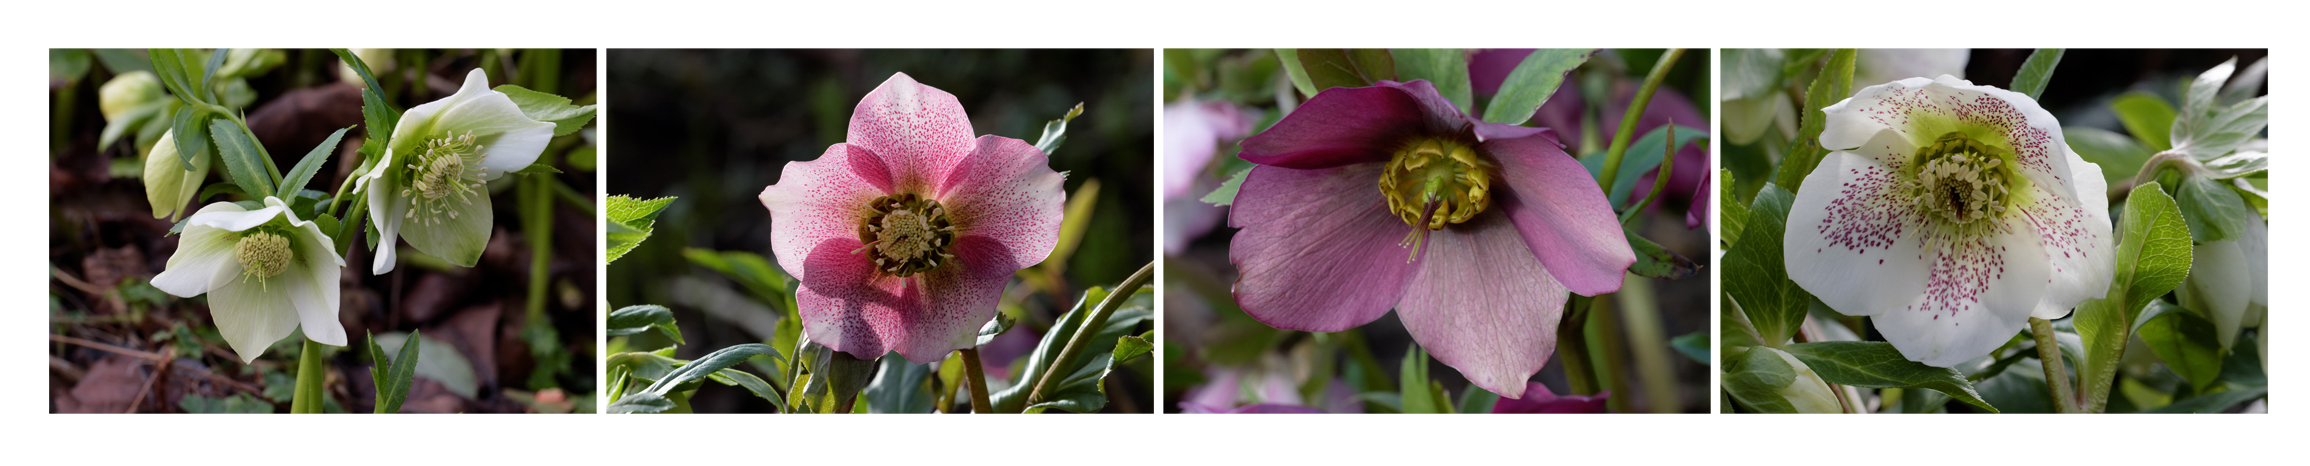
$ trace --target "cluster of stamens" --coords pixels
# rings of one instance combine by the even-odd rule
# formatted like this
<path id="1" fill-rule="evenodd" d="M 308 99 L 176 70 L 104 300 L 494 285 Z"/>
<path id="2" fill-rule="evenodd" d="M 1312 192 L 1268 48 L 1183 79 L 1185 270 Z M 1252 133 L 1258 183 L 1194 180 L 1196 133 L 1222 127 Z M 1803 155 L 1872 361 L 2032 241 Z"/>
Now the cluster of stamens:
<path id="1" fill-rule="evenodd" d="M 240 238 L 234 248 L 235 256 L 244 271 L 243 276 L 244 280 L 254 278 L 262 284 L 265 280 L 279 275 L 285 271 L 294 258 L 291 242 L 286 237 L 268 230 L 253 230 Z"/>
<path id="2" fill-rule="evenodd" d="M 459 212 L 447 204 L 452 199 L 463 205 L 471 205 L 471 198 L 477 196 L 484 185 L 480 180 L 486 176 L 486 169 L 478 167 L 487 154 L 469 131 L 463 136 L 454 135 L 427 141 L 404 168 L 410 171 L 410 184 L 401 191 L 400 195 L 412 198 L 414 204 L 404 217 L 438 225 L 445 214 L 448 219 L 457 219 Z"/>
<path id="3" fill-rule="evenodd" d="M 1485 210 L 1489 203 L 1490 184 L 1495 166 L 1478 154 L 1473 145 L 1454 140 L 1425 139 L 1396 152 L 1383 169 L 1378 185 L 1391 212 L 1414 228 L 1400 244 L 1412 249 L 1410 260 L 1415 259 L 1426 232 L 1444 229 L 1447 225 L 1466 222 Z"/>
<path id="4" fill-rule="evenodd" d="M 935 200 L 927 199 L 910 193 L 884 196 L 871 201 L 868 206 L 871 211 L 858 226 L 859 238 L 864 245 L 851 253 L 871 252 L 877 271 L 902 278 L 937 268 L 940 264 L 951 262 L 954 257 L 951 253 L 955 237 L 955 229 L 942 206 Z"/>
<path id="5" fill-rule="evenodd" d="M 1974 238 L 2005 231 L 2004 222 L 1996 221 L 2007 209 L 2010 195 L 2006 164 L 1997 149 L 1973 140 L 1959 133 L 1949 133 L 1917 151 L 1916 159 L 1917 173 L 1907 189 L 1914 206 L 1928 225 L 1918 231 L 1945 239 Z"/>

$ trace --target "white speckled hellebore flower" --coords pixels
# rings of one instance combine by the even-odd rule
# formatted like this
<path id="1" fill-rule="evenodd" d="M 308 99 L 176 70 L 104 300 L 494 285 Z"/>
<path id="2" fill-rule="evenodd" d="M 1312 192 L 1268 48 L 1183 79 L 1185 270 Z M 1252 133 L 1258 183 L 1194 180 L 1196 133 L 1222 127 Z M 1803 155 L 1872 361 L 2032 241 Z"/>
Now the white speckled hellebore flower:
<path id="1" fill-rule="evenodd" d="M 485 183 L 534 163 L 552 137 L 554 124 L 529 119 L 507 95 L 489 88 L 487 76 L 481 69 L 470 71 L 462 87 L 452 96 L 409 109 L 394 128 L 386 156 L 360 180 L 367 191 L 372 223 L 382 237 L 373 266 L 373 274 L 391 272 L 397 260 L 393 241 L 400 236 L 418 250 L 461 266 L 474 266 L 489 239 L 492 222 L 491 202 Z"/>
<path id="2" fill-rule="evenodd" d="M 1852 97 L 1827 108 L 1822 147 L 1832 150 L 1803 181 L 1788 219 L 1783 253 L 1791 279 L 1835 310 L 1848 315 L 1869 316 L 1879 332 L 1910 360 L 1944 368 L 1984 356 L 2013 337 L 2032 318 L 2058 319 L 2083 300 L 2103 297 L 2112 276 L 2113 246 L 2104 179 L 2098 166 L 2084 161 L 2066 146 L 2059 123 L 2028 96 L 1945 76 L 1936 79 L 1912 78 L 1864 88 Z"/>
<path id="3" fill-rule="evenodd" d="M 163 134 L 145 157 L 143 177 L 147 198 L 155 218 L 168 218 L 173 220 L 180 216 L 188 204 L 198 193 L 211 168 L 211 157 L 197 157 L 192 160 L 191 169 L 187 170 L 174 143 L 173 132 Z"/>
<path id="4" fill-rule="evenodd" d="M 334 252 L 332 240 L 315 223 L 297 218 L 279 198 L 267 197 L 263 209 L 247 210 L 234 203 L 214 203 L 202 208 L 186 222 L 178 244 L 164 271 L 153 278 L 150 284 L 172 295 L 188 298 L 206 293 L 213 320 L 224 338 L 244 362 L 252 361 L 274 343 L 302 325 L 305 337 L 325 345 L 346 346 L 346 334 L 338 319 L 340 288 L 337 282 L 345 262 Z"/>

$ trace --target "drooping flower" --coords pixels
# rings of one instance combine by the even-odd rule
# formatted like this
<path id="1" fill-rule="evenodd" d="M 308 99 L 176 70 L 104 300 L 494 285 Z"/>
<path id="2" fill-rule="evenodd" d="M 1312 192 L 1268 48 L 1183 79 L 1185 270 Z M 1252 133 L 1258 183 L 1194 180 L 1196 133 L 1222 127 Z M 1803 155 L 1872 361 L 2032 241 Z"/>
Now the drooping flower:
<path id="1" fill-rule="evenodd" d="M 156 75 L 148 71 L 132 71 L 116 76 L 105 83 L 99 88 L 99 108 L 106 121 L 116 123 L 130 110 L 169 98 Z"/>
<path id="2" fill-rule="evenodd" d="M 2084 161 L 2065 144 L 2059 122 L 2025 95 L 1944 76 L 1937 79 L 1913 78 L 1864 88 L 1851 98 L 1828 107 L 1820 143 L 1831 151 L 1803 181 L 1788 217 L 1783 254 L 1791 279 L 1835 310 L 1848 315 L 1871 316 L 1876 328 L 1910 360 L 1944 368 L 1984 356 L 2014 336 L 2033 317 L 2059 319 L 2079 302 L 2104 296 L 2112 275 L 2114 254 L 2104 181 L 2098 166 Z"/>
<path id="3" fill-rule="evenodd" d="M 2200 314 L 2212 323 L 2221 349 L 2230 350 L 2240 329 L 2258 326 L 2267 305 L 2267 228 L 2257 215 L 2243 223 L 2245 227 L 2237 239 L 2194 244 L 2190 272 L 2175 292 L 2182 307 Z"/>
<path id="4" fill-rule="evenodd" d="M 372 223 L 382 238 L 372 267 L 374 275 L 392 271 L 397 261 L 393 240 L 404 237 L 417 250 L 461 266 L 474 266 L 489 240 L 493 213 L 485 183 L 532 164 L 550 141 L 555 124 L 529 119 L 507 95 L 489 88 L 487 76 L 481 69 L 471 70 L 460 90 L 451 96 L 409 109 L 393 130 L 387 153 L 360 181 L 367 193 Z"/>
<path id="5" fill-rule="evenodd" d="M 196 157 L 192 159 L 191 170 L 187 170 L 174 143 L 172 131 L 162 135 L 145 157 L 143 180 L 146 186 L 146 196 L 155 218 L 177 219 L 197 194 L 211 167 L 211 157 Z"/>
<path id="6" fill-rule="evenodd" d="M 244 362 L 252 361 L 274 343 L 302 326 L 305 337 L 325 345 L 346 346 L 346 336 L 338 317 L 340 289 L 337 282 L 345 262 L 333 249 L 333 241 L 313 222 L 299 219 L 280 198 L 266 197 L 264 209 L 248 210 L 235 203 L 215 203 L 204 207 L 186 221 L 178 246 L 163 272 L 153 278 L 150 284 L 172 295 L 188 298 L 207 293 L 210 312 L 218 330 Z"/>
<path id="7" fill-rule="evenodd" d="M 1556 395 L 1543 384 L 1536 382 L 1528 382 L 1528 386 L 1523 397 L 1519 399 L 1503 399 L 1496 402 L 1490 412 L 1497 414 L 1514 413 L 1518 414 L 1587 413 L 1607 413 L 1606 401 L 1611 394 L 1608 390 L 1591 396 L 1569 395 Z"/>
<path id="8" fill-rule="evenodd" d="M 871 92 L 855 107 L 845 143 L 834 144 L 816 161 L 786 163 L 779 182 L 766 188 L 759 197 L 772 216 L 773 251 L 780 265 L 802 283 L 796 298 L 805 333 L 815 342 L 869 361 L 894 350 L 916 364 L 938 361 L 950 352 L 975 344 L 976 330 L 993 317 L 1004 286 L 1015 271 L 1042 262 L 1056 245 L 1064 207 L 1063 175 L 1049 169 L 1046 155 L 1026 141 L 990 135 L 973 139 L 971 122 L 954 96 L 898 73 Z"/>
<path id="9" fill-rule="evenodd" d="M 1268 130 L 1243 141 L 1241 157 L 1256 164 L 1244 182 L 1231 210 L 1230 225 L 1242 229 L 1232 240 L 1230 259 L 1241 273 L 1233 293 L 1245 312 L 1271 327 L 1332 333 L 1371 322 L 1394 308 L 1417 343 L 1477 385 L 1509 398 L 1518 398 L 1552 352 L 1567 293 L 1590 295 L 1618 291 L 1626 269 L 1635 259 L 1600 188 L 1548 129 L 1488 123 L 1467 117 L 1425 81 L 1381 82 L 1374 86 L 1323 90 Z"/>

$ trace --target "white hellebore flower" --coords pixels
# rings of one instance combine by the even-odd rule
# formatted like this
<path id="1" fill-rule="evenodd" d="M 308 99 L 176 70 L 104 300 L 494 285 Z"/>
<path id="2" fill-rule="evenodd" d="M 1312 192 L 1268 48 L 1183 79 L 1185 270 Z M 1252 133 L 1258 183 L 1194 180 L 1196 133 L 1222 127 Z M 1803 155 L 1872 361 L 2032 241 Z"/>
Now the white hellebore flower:
<path id="1" fill-rule="evenodd" d="M 333 249 L 333 241 L 312 222 L 298 219 L 278 197 L 267 197 L 261 210 L 247 210 L 234 203 L 215 203 L 204 207 L 186 221 L 179 242 L 164 271 L 152 279 L 151 284 L 172 295 L 188 298 L 206 293 L 213 320 L 224 338 L 244 362 L 252 361 L 274 343 L 302 325 L 305 337 L 325 345 L 346 346 L 346 334 L 338 319 L 340 288 L 338 281 L 344 261 Z"/>
<path id="2" fill-rule="evenodd" d="M 191 169 L 187 171 L 173 140 L 173 131 L 162 135 L 146 155 L 143 176 L 147 198 L 155 218 L 168 218 L 174 221 L 184 210 L 187 205 L 198 193 L 211 168 L 211 157 L 197 157 L 192 160 Z"/>
<path id="3" fill-rule="evenodd" d="M 1804 180 L 1788 217 L 1783 254 L 1791 279 L 1841 314 L 1871 317 L 1877 329 L 1909 360 L 1946 368 L 1989 354 L 2024 328 L 2029 317 L 2053 319 L 2066 315 L 2078 302 L 2103 296 L 2113 274 L 2113 241 L 2101 168 L 2080 158 L 2065 144 L 2059 123 L 2028 96 L 1943 75 L 1939 79 L 1911 78 L 1866 88 L 1827 109 L 1821 144 L 1831 151 Z"/>
<path id="4" fill-rule="evenodd" d="M 386 155 L 360 181 L 367 193 L 372 222 L 381 238 L 373 266 L 373 274 L 389 273 L 397 262 L 393 239 L 404 236 L 415 249 L 461 266 L 473 267 L 486 245 L 492 225 L 492 210 L 485 183 L 534 163 L 552 137 L 554 124 L 529 119 L 507 95 L 489 88 L 487 76 L 480 68 L 471 71 L 459 91 L 449 97 L 409 109 L 394 129 Z"/>

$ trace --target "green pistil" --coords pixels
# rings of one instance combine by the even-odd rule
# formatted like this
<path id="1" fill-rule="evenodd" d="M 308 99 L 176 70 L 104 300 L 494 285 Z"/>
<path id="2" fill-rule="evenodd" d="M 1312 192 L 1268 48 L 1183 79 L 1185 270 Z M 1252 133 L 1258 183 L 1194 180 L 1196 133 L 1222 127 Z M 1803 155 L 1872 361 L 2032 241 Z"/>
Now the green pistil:
<path id="1" fill-rule="evenodd" d="M 403 167 L 409 171 L 410 184 L 401 191 L 400 195 L 412 198 L 413 204 L 404 217 L 438 225 L 444 218 L 455 219 L 460 213 L 447 205 L 452 199 L 463 205 L 471 205 L 471 198 L 477 197 L 484 185 L 481 181 L 487 171 L 478 167 L 487 154 L 471 133 L 462 136 L 452 135 L 427 141 L 411 162 Z"/>

